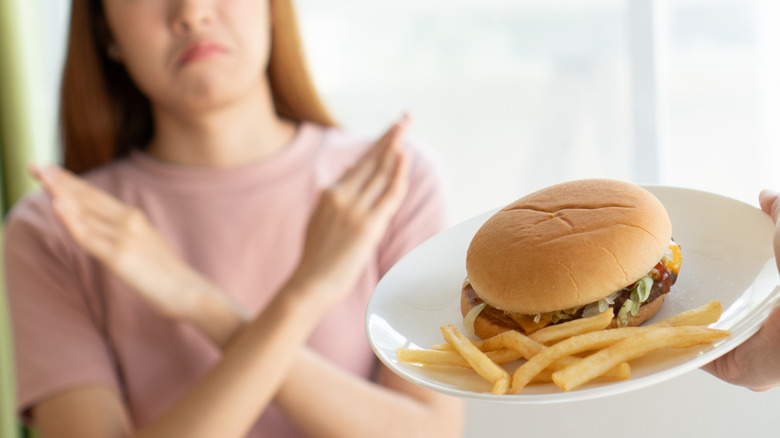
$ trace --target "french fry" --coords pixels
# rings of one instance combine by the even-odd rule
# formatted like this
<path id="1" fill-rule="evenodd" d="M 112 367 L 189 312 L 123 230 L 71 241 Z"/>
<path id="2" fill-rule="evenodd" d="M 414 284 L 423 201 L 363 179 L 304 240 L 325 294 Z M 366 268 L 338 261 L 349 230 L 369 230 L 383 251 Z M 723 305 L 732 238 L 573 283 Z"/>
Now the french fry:
<path id="1" fill-rule="evenodd" d="M 599 330 L 607 327 L 591 328 L 600 326 L 609 314 L 610 323 L 614 314 L 611 309 L 597 316 L 579 319 L 559 324 L 548 326 L 527 336 L 541 344 L 549 344 L 553 342 L 583 333 Z M 644 326 L 672 327 L 685 326 L 699 326 L 708 325 L 718 321 L 723 311 L 723 307 L 719 300 L 713 300 L 692 310 L 685 311 L 671 317 Z M 486 340 L 474 340 L 472 341 L 481 351 L 488 351 L 502 347 L 501 339 L 503 333 Z M 452 347 L 446 343 L 431 346 L 432 350 L 452 351 Z"/>
<path id="2" fill-rule="evenodd" d="M 509 332 L 513 332 L 513 330 L 509 330 L 485 339 L 481 339 L 471 340 L 472 343 L 481 351 L 485 352 L 499 350 L 506 347 L 507 342 L 505 337 L 510 335 Z M 441 344 L 437 344 L 431 347 L 432 350 L 453 351 L 453 346 L 446 342 Z"/>
<path id="3" fill-rule="evenodd" d="M 513 330 L 509 330 L 493 337 L 489 338 L 490 343 L 496 345 L 489 345 L 494 348 L 509 348 L 518 351 L 524 358 L 529 359 L 543 350 L 545 346 L 523 334 Z M 484 345 L 489 341 L 485 341 Z"/>
<path id="4" fill-rule="evenodd" d="M 454 366 L 466 368 L 472 368 L 464 357 L 453 350 L 449 351 L 422 349 L 399 348 L 396 353 L 399 361 L 427 366 Z M 515 350 L 504 348 L 486 352 L 486 356 L 498 365 L 502 365 L 522 358 L 521 354 Z M 556 370 L 580 361 L 581 358 L 565 358 L 549 369 L 544 370 L 533 377 L 531 383 L 547 383 L 552 382 L 552 372 Z M 605 373 L 604 377 L 614 379 L 627 379 L 630 375 L 630 368 L 621 365 Z"/>
<path id="5" fill-rule="evenodd" d="M 529 360 L 548 348 L 544 345 L 516 331 L 508 331 L 490 338 L 491 342 L 499 343 L 504 348 L 513 349 L 522 354 L 523 358 Z M 630 368 L 627 366 L 617 365 L 604 372 L 602 377 L 621 380 L 630 377 Z M 547 366 L 552 370 L 556 371 L 580 362 L 583 359 L 570 356 L 563 356 L 558 358 Z"/>
<path id="6" fill-rule="evenodd" d="M 553 371 L 549 369 L 546 369 L 539 373 L 533 378 L 532 383 L 551 383 L 552 381 L 552 375 Z"/>
<path id="7" fill-rule="evenodd" d="M 555 384 L 565 391 L 570 391 L 597 377 L 607 370 L 622 362 L 626 362 L 654 351 L 666 348 L 685 348 L 711 342 L 730 335 L 729 331 L 697 327 L 660 327 L 620 341 L 589 356 L 578 363 L 553 373 L 552 377 Z"/>
<path id="8" fill-rule="evenodd" d="M 723 311 L 723 307 L 719 300 L 712 300 L 706 304 L 696 308 L 682 312 L 678 314 L 660 321 L 650 324 L 647 326 L 668 327 L 691 326 L 702 326 L 711 324 L 717 322 L 721 316 Z"/>
<path id="9" fill-rule="evenodd" d="M 448 351 L 454 351 L 454 349 L 449 343 L 443 342 L 445 343 L 436 344 L 430 347 L 431 350 Z M 485 340 L 480 339 L 470 340 L 477 348 L 484 352 L 487 351 L 491 351 L 484 348 L 483 345 L 485 342 Z M 497 349 L 499 348 L 494 348 Z"/>
<path id="10" fill-rule="evenodd" d="M 623 362 L 609 369 L 605 372 L 597 377 L 601 379 L 616 380 L 626 380 L 630 378 L 631 374 L 631 367 L 627 362 Z"/>
<path id="11" fill-rule="evenodd" d="M 547 327 L 527 336 L 517 331 L 511 330 L 484 340 L 469 340 L 452 325 L 442 326 L 441 330 L 446 343 L 435 345 L 428 350 L 401 348 L 397 351 L 398 360 L 425 366 L 445 365 L 471 368 L 493 384 L 492 392 L 496 394 L 517 393 L 530 383 L 553 382 L 565 391 L 570 391 L 593 379 L 629 379 L 631 372 L 629 361 L 654 351 L 667 348 L 685 348 L 712 342 L 730 335 L 728 331 L 701 327 L 718 321 L 724 311 L 720 301 L 714 300 L 706 304 L 643 327 L 607 329 L 613 318 L 612 309 L 599 315 Z M 527 360 L 510 375 L 501 365 L 521 359 Z M 575 355 L 588 351 L 596 351 L 584 359 Z"/>
<path id="12" fill-rule="evenodd" d="M 510 376 L 508 374 L 495 382 L 493 388 L 491 392 L 494 394 L 507 394 L 509 391 L 511 380 Z"/>
<path id="13" fill-rule="evenodd" d="M 398 360 L 402 362 L 413 363 L 424 365 L 432 365 L 455 366 L 470 368 L 469 363 L 459 354 L 455 351 L 447 351 L 422 349 L 401 348 L 396 351 Z M 500 365 L 508 363 L 519 359 L 521 356 L 517 351 L 509 349 L 502 349 L 484 353 L 494 362 Z"/>
<path id="14" fill-rule="evenodd" d="M 542 344 L 548 345 L 557 341 L 581 334 L 606 329 L 610 324 L 614 316 L 613 310 L 611 308 L 598 315 L 586 318 L 582 318 L 558 324 L 548 326 L 537 331 L 529 335 L 528 337 Z"/>
<path id="15" fill-rule="evenodd" d="M 515 370 L 512 382 L 512 389 L 516 394 L 524 387 L 533 380 L 536 375 L 548 367 L 562 369 L 553 365 L 562 359 L 585 351 L 601 349 L 627 338 L 654 329 L 643 327 L 631 327 L 597 331 L 574 336 L 549 347 L 537 354 Z M 568 366 L 575 365 L 571 362 Z"/>
<path id="16" fill-rule="evenodd" d="M 512 329 L 506 331 L 486 339 L 478 339 L 470 341 L 479 349 L 484 352 L 507 348 L 508 343 L 514 345 L 520 350 L 529 352 L 532 351 L 520 346 L 526 343 L 531 349 L 541 348 L 540 342 L 536 341 L 531 342 L 527 340 L 528 336 Z M 441 344 L 437 344 L 431 347 L 432 350 L 452 351 L 453 347 L 446 342 Z M 519 338 L 513 340 L 509 338 L 519 335 Z"/>
<path id="17" fill-rule="evenodd" d="M 426 365 L 433 365 L 456 366 L 469 368 L 469 365 L 463 357 L 453 351 L 447 351 L 401 348 L 396 351 L 398 361 Z"/>
<path id="18" fill-rule="evenodd" d="M 485 352 L 485 353 L 492 361 L 498 364 L 505 364 L 519 359 L 523 356 L 518 352 L 511 349 L 501 349 Z"/>
<path id="19" fill-rule="evenodd" d="M 470 341 L 481 351 L 486 352 L 508 348 L 512 348 L 523 353 L 526 358 L 531 357 L 544 346 L 538 342 L 532 340 L 523 334 L 513 330 L 509 330 L 484 340 L 479 339 Z M 453 347 L 447 342 L 442 344 L 437 344 L 431 347 L 432 350 L 449 351 L 454 351 Z"/>
<path id="20" fill-rule="evenodd" d="M 443 351 L 454 351 L 454 350 L 448 343 L 444 342 L 445 343 L 436 344 L 430 347 L 430 350 Z M 481 350 L 481 349 L 477 342 L 474 342 L 475 346 Z"/>
<path id="21" fill-rule="evenodd" d="M 494 350 L 486 352 L 485 353 L 490 360 L 498 364 L 505 364 L 519 359 L 523 356 L 518 352 L 511 349 L 501 349 L 499 350 Z"/>
<path id="22" fill-rule="evenodd" d="M 498 394 L 502 394 L 508 391 L 510 381 L 508 372 L 491 360 L 486 354 L 481 351 L 467 338 L 452 325 L 449 324 L 441 327 L 441 331 L 444 338 L 469 364 L 479 375 L 494 384 L 493 393 Z"/>

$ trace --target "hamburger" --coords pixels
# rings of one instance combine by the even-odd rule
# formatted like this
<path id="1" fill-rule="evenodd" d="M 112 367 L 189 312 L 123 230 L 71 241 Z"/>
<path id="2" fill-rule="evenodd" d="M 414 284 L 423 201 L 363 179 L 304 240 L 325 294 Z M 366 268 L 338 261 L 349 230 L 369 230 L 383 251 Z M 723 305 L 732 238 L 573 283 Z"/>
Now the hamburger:
<path id="1" fill-rule="evenodd" d="M 596 315 L 613 308 L 614 315 L 612 327 L 636 326 L 649 319 L 659 310 L 677 277 L 682 260 L 679 246 L 673 241 L 671 223 L 663 204 L 647 190 L 627 182 L 604 179 L 591 179 L 566 182 L 534 192 L 506 206 L 487 220 L 473 237 L 466 254 L 466 276 L 461 293 L 461 307 L 465 328 L 483 339 L 512 329 L 529 334 L 548 325 Z"/>

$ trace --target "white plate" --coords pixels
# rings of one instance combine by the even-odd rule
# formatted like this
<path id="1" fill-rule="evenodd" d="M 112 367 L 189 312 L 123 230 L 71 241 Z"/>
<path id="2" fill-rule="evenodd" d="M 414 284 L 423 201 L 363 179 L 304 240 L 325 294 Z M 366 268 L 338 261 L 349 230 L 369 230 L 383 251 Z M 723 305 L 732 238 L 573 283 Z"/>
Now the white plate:
<path id="1" fill-rule="evenodd" d="M 454 367 L 424 367 L 398 362 L 395 351 L 400 347 L 425 348 L 443 342 L 439 327 L 451 323 L 464 331 L 459 306 L 461 285 L 465 275 L 465 252 L 475 232 L 495 211 L 490 211 L 436 235 L 410 252 L 379 283 L 367 308 L 366 329 L 373 350 L 383 363 L 400 376 L 422 387 L 459 397 L 513 403 L 548 403 L 581 400 L 625 392 L 664 381 L 701 366 L 731 350 L 758 330 L 780 292 L 780 282 L 771 245 L 774 228 L 770 219 L 757 208 L 719 195 L 687 189 L 664 187 L 647 187 L 667 207 L 673 226 L 673 234 L 683 251 L 683 265 L 678 279 L 661 310 L 652 320 L 661 319 L 701 305 L 713 299 L 721 300 L 725 310 L 721 319 L 714 327 L 732 330 L 732 336 L 711 346 L 681 350 L 668 350 L 654 353 L 632 362 L 632 376 L 628 381 L 590 383 L 566 394 L 553 384 L 531 385 L 516 395 L 492 395 L 491 385 L 471 371 Z"/>

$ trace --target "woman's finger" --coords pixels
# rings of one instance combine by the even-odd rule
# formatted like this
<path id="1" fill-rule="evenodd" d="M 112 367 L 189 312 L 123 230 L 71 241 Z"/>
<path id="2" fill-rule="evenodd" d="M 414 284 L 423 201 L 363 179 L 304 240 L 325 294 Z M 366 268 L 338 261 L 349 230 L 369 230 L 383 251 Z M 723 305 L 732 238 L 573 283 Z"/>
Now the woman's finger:
<path id="1" fill-rule="evenodd" d="M 357 162 L 344 173 L 337 184 L 340 188 L 349 194 L 354 195 L 364 190 L 364 189 L 381 164 L 389 154 L 392 154 L 392 149 L 399 149 L 405 135 L 410 119 L 406 114 L 400 121 L 394 124 L 387 131 Z"/>
<path id="2" fill-rule="evenodd" d="M 128 231 L 123 229 L 126 225 L 126 219 L 131 209 L 127 206 L 101 190 L 87 183 L 66 170 L 53 166 L 42 169 L 32 166 L 31 173 L 40 180 L 53 199 L 59 203 L 61 208 L 65 206 L 70 214 L 66 215 L 60 215 L 62 220 L 66 222 L 69 230 L 78 231 L 83 235 L 73 236 L 84 239 L 103 237 L 108 242 Z M 81 244 L 92 247 L 86 241 Z M 110 258 L 110 253 L 104 255 Z"/>
<path id="3" fill-rule="evenodd" d="M 394 147 L 383 158 L 378 167 L 368 180 L 363 188 L 358 202 L 366 209 L 371 209 L 382 203 L 382 199 L 394 191 L 393 187 L 397 185 L 403 180 L 405 180 L 405 174 L 402 179 L 399 171 L 403 170 L 405 161 L 405 156 L 402 150 L 397 152 Z"/>
<path id="4" fill-rule="evenodd" d="M 780 193 L 770 190 L 766 189 L 762 190 L 759 196 L 759 200 L 762 210 L 771 216 L 774 222 L 777 223 L 780 216 Z"/>
<path id="5" fill-rule="evenodd" d="M 395 165 L 392 168 L 392 172 L 388 183 L 384 185 L 383 189 L 371 208 L 386 217 L 392 216 L 395 213 L 406 194 L 409 182 L 408 174 L 409 164 L 409 159 L 406 154 L 400 153 L 394 161 Z"/>
<path id="6" fill-rule="evenodd" d="M 48 166 L 44 168 L 31 168 L 32 175 L 41 182 L 45 190 L 54 198 L 67 198 L 77 203 L 82 207 L 97 216 L 102 216 L 107 219 L 116 220 L 121 217 L 126 206 L 106 193 L 85 182 L 75 175 L 68 171 L 55 166 Z"/>

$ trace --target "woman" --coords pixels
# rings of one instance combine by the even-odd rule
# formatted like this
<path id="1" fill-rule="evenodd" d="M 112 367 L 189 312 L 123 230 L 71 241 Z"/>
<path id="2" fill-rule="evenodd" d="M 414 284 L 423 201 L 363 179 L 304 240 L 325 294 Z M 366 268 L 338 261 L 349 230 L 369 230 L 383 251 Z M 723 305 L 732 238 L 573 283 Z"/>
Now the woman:
<path id="1" fill-rule="evenodd" d="M 461 432 L 460 403 L 420 389 L 377 366 L 363 331 L 363 311 L 374 284 L 405 252 L 444 226 L 442 190 L 430 164 L 417 150 L 402 145 L 409 118 L 404 117 L 374 144 L 349 138 L 335 129 L 313 90 L 304 69 L 290 3 L 286 0 L 74 0 L 63 88 L 62 118 L 66 168 L 32 169 L 48 193 L 28 196 L 9 214 L 5 252 L 7 277 L 14 324 L 20 409 L 44 437 L 119 437 L 456 436 Z"/>

